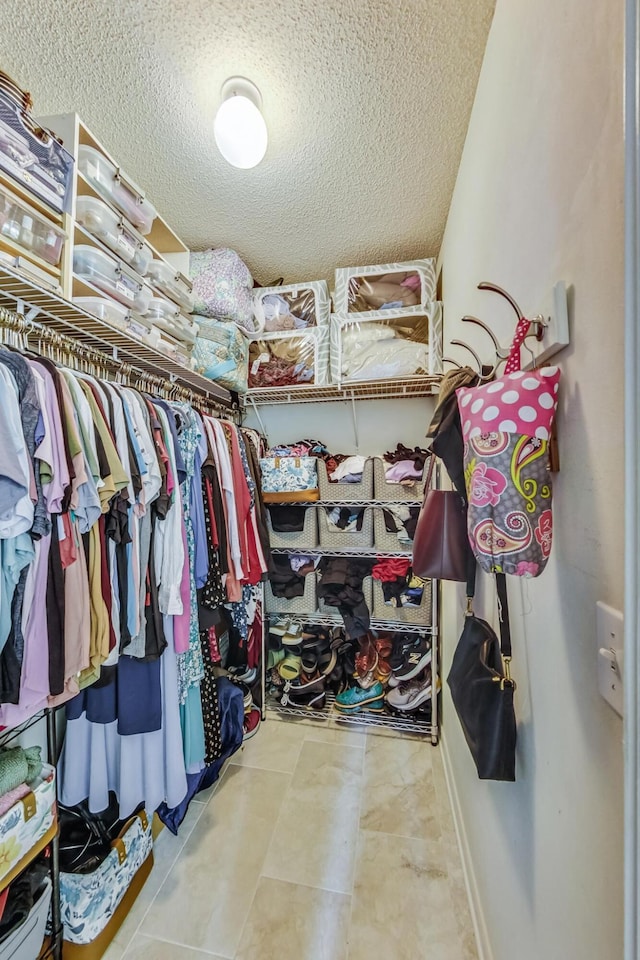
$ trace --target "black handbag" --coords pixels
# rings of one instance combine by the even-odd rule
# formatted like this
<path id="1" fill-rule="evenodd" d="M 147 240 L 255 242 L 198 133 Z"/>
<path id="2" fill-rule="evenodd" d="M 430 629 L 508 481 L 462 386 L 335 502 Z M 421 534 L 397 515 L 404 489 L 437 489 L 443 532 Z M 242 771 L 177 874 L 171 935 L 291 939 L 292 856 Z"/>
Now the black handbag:
<path id="1" fill-rule="evenodd" d="M 514 708 L 515 683 L 510 677 L 511 643 L 505 574 L 496 574 L 500 619 L 500 640 L 487 622 L 475 616 L 472 611 L 476 568 L 475 560 L 470 565 L 470 571 L 467 581 L 467 611 L 463 631 L 456 649 L 447 681 L 449 685 L 453 702 L 480 778 L 502 781 L 515 781 L 516 722 Z"/>

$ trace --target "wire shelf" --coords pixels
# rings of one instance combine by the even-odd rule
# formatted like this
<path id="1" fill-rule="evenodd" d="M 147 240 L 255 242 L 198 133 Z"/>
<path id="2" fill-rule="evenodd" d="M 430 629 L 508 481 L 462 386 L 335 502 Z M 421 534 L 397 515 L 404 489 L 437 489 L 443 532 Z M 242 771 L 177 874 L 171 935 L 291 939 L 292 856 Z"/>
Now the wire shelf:
<path id="1" fill-rule="evenodd" d="M 303 384 L 284 387 L 273 387 L 249 390 L 242 400 L 243 406 L 260 405 L 350 400 L 426 397 L 437 394 L 440 386 L 441 376 L 420 376 L 394 380 L 370 381 L 340 385 L 336 384 L 321 386 Z"/>
<path id="2" fill-rule="evenodd" d="M 53 330 L 143 371 L 157 376 L 163 374 L 172 381 L 203 396 L 211 404 L 232 408 L 231 394 L 225 389 L 197 373 L 184 367 L 157 350 L 117 329 L 106 324 L 56 293 L 27 279 L 18 272 L 2 264 L 0 268 L 0 305 L 24 315 L 28 319 L 42 323 Z"/>
<path id="3" fill-rule="evenodd" d="M 389 712 L 379 713 L 364 710 L 352 715 L 342 713 L 335 708 L 335 694 L 326 693 L 326 705 L 322 710 L 300 707 L 283 706 L 272 694 L 268 696 L 267 711 L 288 719 L 307 720 L 327 723 L 339 729 L 342 725 L 364 727 L 369 732 L 375 733 L 377 729 L 393 730 L 400 733 L 418 735 L 431 738 L 434 744 L 438 742 L 439 731 L 437 725 L 432 724 L 428 711 L 403 715 Z"/>
<path id="4" fill-rule="evenodd" d="M 352 557 L 389 559 L 398 558 L 404 558 L 411 559 L 412 551 L 403 551 L 387 552 L 378 550 L 374 547 L 368 548 L 351 548 L 337 549 L 325 547 L 310 548 L 297 546 L 295 547 L 271 547 L 271 553 L 276 555 L 297 554 L 306 556 L 337 557 L 347 556 Z"/>
<path id="5" fill-rule="evenodd" d="M 347 507 L 357 509 L 371 507 L 389 509 L 394 507 L 422 507 L 423 500 L 412 500 L 394 501 L 370 499 L 359 501 L 342 501 L 338 499 L 321 499 L 323 500 L 309 501 L 292 500 L 290 501 L 278 501 L 278 506 L 286 506 L 319 507 L 323 506 L 332 507 Z"/>
<path id="6" fill-rule="evenodd" d="M 414 624 L 375 618 L 371 618 L 370 625 L 371 630 L 400 633 L 414 633 L 422 635 L 437 636 L 438 630 L 436 626 L 429 624 Z M 339 614 L 334 616 L 318 613 L 292 615 L 282 612 L 276 612 L 268 611 L 268 618 L 286 618 L 292 622 L 297 623 L 331 627 L 342 626 L 343 622 Z"/>

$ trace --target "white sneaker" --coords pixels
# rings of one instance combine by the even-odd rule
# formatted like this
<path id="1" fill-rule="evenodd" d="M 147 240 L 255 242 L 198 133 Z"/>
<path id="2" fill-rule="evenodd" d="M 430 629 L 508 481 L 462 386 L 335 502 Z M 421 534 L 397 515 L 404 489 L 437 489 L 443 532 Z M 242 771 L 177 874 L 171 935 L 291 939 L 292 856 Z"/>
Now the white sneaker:
<path id="1" fill-rule="evenodd" d="M 386 697 L 388 704 L 396 710 L 409 712 L 416 709 L 431 698 L 431 677 L 427 676 L 424 680 L 415 680 L 400 684 L 387 692 Z"/>

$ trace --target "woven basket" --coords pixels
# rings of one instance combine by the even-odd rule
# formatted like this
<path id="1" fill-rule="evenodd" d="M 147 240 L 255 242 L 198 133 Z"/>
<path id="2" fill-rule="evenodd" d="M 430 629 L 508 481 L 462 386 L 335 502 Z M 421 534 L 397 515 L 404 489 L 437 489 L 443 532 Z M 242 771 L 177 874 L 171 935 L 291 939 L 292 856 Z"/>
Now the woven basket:
<path id="1" fill-rule="evenodd" d="M 325 617 L 329 617 L 336 620 L 337 622 L 342 623 L 342 618 L 337 607 L 326 604 L 323 599 L 318 598 L 318 613 Z M 366 577 L 363 581 L 363 590 L 364 600 L 371 613 L 373 605 L 373 582 L 371 577 Z"/>
<path id="2" fill-rule="evenodd" d="M 289 547 L 300 548 L 300 553 L 305 548 L 315 548 L 318 544 L 318 527 L 315 507 L 307 507 L 302 531 L 282 532 L 273 530 L 270 511 L 266 509 L 267 526 L 271 548 L 282 547 Z"/>
<path id="3" fill-rule="evenodd" d="M 397 534 L 386 530 L 383 508 L 379 507 L 373 509 L 374 517 L 374 547 L 381 553 L 408 552 L 412 550 L 413 540 L 400 540 Z"/>
<path id="4" fill-rule="evenodd" d="M 362 481 L 358 483 L 333 483 L 329 481 L 325 462 L 319 459 L 317 467 L 318 471 L 318 482 L 320 493 L 320 500 L 328 502 L 337 502 L 346 504 L 367 502 L 373 499 L 373 460 L 368 458 L 365 463 Z"/>
<path id="5" fill-rule="evenodd" d="M 321 547 L 338 550 L 363 549 L 371 548 L 373 541 L 373 511 L 369 508 L 364 508 L 364 515 L 361 531 L 340 531 L 330 525 L 327 516 L 327 508 L 321 507 L 318 511 L 319 543 Z"/>
<path id="6" fill-rule="evenodd" d="M 387 483 L 385 477 L 384 463 L 381 457 L 375 457 L 374 462 L 374 496 L 376 500 L 386 502 L 422 502 L 424 498 L 425 486 L 424 481 L 417 482 L 410 486 L 397 483 Z"/>
<path id="7" fill-rule="evenodd" d="M 267 613 L 298 614 L 311 615 L 317 610 L 316 589 L 316 573 L 306 574 L 304 592 L 302 596 L 289 599 L 275 597 L 268 580 L 265 584 L 265 607 Z"/>
<path id="8" fill-rule="evenodd" d="M 432 587 L 431 581 L 427 581 L 424 588 L 422 601 L 419 607 L 414 606 L 394 607 L 385 603 L 381 581 L 373 580 L 373 619 L 417 625 L 431 626 L 432 616 L 432 605 L 431 601 Z"/>

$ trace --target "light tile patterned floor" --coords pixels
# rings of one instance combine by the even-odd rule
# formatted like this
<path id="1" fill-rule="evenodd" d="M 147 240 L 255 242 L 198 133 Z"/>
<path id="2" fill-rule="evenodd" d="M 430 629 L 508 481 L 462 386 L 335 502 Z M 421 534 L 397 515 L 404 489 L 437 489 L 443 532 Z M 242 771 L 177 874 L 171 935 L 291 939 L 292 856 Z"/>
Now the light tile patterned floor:
<path id="1" fill-rule="evenodd" d="M 308 960 L 368 960 L 377 956 L 403 960 L 478 960 L 439 750 L 428 742 L 325 727 L 317 722 L 289 722 L 273 717 L 230 763 L 218 787 L 193 803 L 177 839 L 165 829 L 156 842 L 154 868 L 132 911 L 105 955 L 105 960 Z"/>

